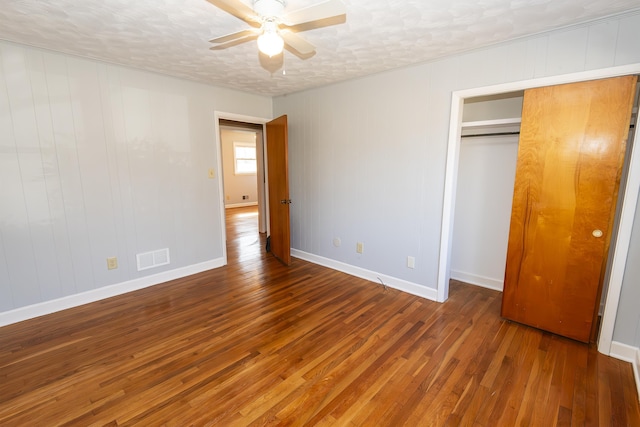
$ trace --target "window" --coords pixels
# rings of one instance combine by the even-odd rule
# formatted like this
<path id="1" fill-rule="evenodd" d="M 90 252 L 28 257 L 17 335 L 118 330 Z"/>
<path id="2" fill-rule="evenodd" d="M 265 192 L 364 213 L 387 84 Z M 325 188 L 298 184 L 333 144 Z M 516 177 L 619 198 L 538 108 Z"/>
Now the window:
<path id="1" fill-rule="evenodd" d="M 233 142 L 234 156 L 234 170 L 236 175 L 242 175 L 255 174 L 257 173 L 256 150 L 256 146 L 255 142 Z"/>

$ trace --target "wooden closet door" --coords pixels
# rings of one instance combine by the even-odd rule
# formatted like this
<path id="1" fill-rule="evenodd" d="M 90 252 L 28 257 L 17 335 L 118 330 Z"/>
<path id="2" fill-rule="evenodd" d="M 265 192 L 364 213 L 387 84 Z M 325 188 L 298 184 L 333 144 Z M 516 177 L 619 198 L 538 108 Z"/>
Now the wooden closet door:
<path id="1" fill-rule="evenodd" d="M 634 96 L 637 76 L 615 78 L 533 89 L 525 91 L 508 247 L 502 307 L 502 317 L 588 343 L 601 291 L 602 278 L 606 262 Z"/>

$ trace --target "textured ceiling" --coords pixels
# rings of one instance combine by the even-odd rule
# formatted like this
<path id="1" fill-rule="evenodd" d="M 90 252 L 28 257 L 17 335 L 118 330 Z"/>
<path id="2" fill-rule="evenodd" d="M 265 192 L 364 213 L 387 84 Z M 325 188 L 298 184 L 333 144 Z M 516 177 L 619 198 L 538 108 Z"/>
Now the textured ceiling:
<path id="1" fill-rule="evenodd" d="M 343 0 L 347 10 L 346 23 L 299 33 L 316 47 L 316 56 L 303 60 L 285 51 L 284 69 L 260 59 L 255 42 L 250 42 L 219 51 L 209 51 L 211 38 L 246 29 L 249 25 L 203 0 L 0 0 L 0 39 L 7 40 L 208 83 L 266 95 L 280 95 L 425 61 L 469 49 L 640 8 L 639 0 Z M 315 4 L 320 0 L 288 0 L 287 11 Z"/>

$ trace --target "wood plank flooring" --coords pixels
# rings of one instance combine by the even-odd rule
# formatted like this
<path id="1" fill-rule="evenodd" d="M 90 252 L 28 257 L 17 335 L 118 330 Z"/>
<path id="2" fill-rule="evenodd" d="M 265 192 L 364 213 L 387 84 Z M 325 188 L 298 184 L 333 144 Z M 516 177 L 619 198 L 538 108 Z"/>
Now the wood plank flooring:
<path id="1" fill-rule="evenodd" d="M 269 425 L 408 426 L 640 426 L 640 414 L 631 365 L 602 355 L 587 345 L 500 319 L 500 293 L 456 282 L 452 283 L 450 299 L 442 305 L 296 259 L 288 269 L 263 251 L 264 238 L 257 234 L 257 217 L 252 207 L 228 211 L 228 266 L 99 302 L 0 328 L 0 426 L 106 425 L 183 426 L 265 426 Z"/>

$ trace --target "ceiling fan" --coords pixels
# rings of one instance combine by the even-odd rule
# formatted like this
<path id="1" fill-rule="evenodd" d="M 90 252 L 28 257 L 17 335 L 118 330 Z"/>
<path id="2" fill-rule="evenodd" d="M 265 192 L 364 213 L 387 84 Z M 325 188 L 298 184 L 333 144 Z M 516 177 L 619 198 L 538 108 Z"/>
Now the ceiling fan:
<path id="1" fill-rule="evenodd" d="M 346 22 L 346 9 L 341 0 L 328 0 L 287 13 L 284 12 L 287 5 L 286 0 L 252 0 L 253 8 L 238 0 L 207 0 L 212 4 L 249 24 L 252 28 L 215 38 L 209 41 L 217 45 L 210 48 L 212 50 L 221 50 L 256 39 L 260 51 L 270 57 L 280 54 L 286 45 L 287 49 L 302 59 L 315 55 L 315 47 L 296 33 Z"/>

